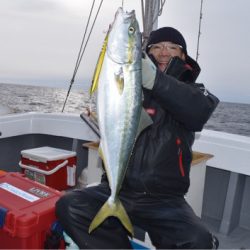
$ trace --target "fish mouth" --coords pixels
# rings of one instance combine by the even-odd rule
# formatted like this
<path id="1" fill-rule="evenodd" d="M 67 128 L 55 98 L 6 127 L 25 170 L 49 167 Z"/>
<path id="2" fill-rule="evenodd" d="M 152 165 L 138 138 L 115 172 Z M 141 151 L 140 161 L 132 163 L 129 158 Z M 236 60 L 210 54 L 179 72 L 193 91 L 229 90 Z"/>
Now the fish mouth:
<path id="1" fill-rule="evenodd" d="M 127 11 L 126 11 L 121 7 L 119 7 L 115 15 L 115 19 L 116 19 L 118 15 L 122 15 L 124 19 L 130 18 L 135 16 L 135 10 Z"/>
<path id="2" fill-rule="evenodd" d="M 115 17 L 113 22 L 111 23 L 110 28 L 110 30 L 113 26 L 115 22 L 116 24 L 117 20 L 117 19 L 121 19 L 125 22 L 127 22 L 132 19 L 134 20 L 136 19 L 135 10 L 127 11 L 123 10 L 123 8 L 121 7 L 119 7 L 115 14 Z"/>

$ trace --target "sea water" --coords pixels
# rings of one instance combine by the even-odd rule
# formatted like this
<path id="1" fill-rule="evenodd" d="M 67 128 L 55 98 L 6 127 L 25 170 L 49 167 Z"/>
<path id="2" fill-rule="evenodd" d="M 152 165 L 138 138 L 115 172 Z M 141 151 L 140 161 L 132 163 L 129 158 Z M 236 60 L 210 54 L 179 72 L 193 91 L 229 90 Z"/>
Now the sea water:
<path id="1" fill-rule="evenodd" d="M 67 93 L 67 89 L 46 87 L 32 86 L 9 84 L 0 84 L 0 106 L 4 106 L 8 111 L 10 113 L 19 113 L 35 111 L 38 112 L 61 112 Z M 236 103 L 220 102 L 218 106 L 207 123 L 203 128 L 207 129 L 248 136 L 250 136 L 250 104 L 242 104 Z M 77 89 L 73 89 L 70 93 L 65 108 L 63 112 L 80 114 L 88 108 L 93 109 L 94 103 L 87 90 Z"/>

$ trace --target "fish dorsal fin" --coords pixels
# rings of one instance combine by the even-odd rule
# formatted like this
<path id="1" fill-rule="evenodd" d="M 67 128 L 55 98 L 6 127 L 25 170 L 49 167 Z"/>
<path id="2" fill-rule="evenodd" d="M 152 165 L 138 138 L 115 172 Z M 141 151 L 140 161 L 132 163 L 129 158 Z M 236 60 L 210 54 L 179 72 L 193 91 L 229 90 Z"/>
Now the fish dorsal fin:
<path id="1" fill-rule="evenodd" d="M 99 78 L 101 71 L 104 59 L 106 52 L 108 40 L 108 37 L 109 33 L 107 33 L 104 40 L 101 52 L 100 52 L 99 56 L 95 69 L 92 81 L 92 84 L 90 90 L 90 95 L 92 95 L 96 90 L 98 86 Z"/>
<path id="2" fill-rule="evenodd" d="M 147 127 L 151 125 L 153 122 L 153 121 L 149 115 L 145 110 L 146 109 L 142 108 L 141 113 L 140 119 L 137 131 L 136 138 L 137 138 L 142 131 Z"/>
<path id="3" fill-rule="evenodd" d="M 124 85 L 124 78 L 123 69 L 124 68 L 120 67 L 118 72 L 116 73 L 114 73 L 115 82 L 118 90 L 118 93 L 121 95 L 123 93 Z"/>

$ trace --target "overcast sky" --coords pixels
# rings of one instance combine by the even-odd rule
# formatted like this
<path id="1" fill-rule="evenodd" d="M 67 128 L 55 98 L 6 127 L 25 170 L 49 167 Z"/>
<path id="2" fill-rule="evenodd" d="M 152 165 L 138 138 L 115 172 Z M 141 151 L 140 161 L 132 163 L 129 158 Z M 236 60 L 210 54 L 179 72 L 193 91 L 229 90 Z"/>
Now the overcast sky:
<path id="1" fill-rule="evenodd" d="M 93 0 L 0 0 L 0 82 L 51 86 L 61 86 L 68 87 L 71 78 L 90 9 Z M 206 87 L 223 101 L 250 103 L 250 86 L 249 81 L 250 65 L 249 61 L 250 55 L 250 34 L 248 25 L 250 21 L 250 0 L 203 0 L 203 13 L 200 42 L 200 54 L 198 61 L 202 69 L 198 81 L 204 83 Z M 166 0 L 163 13 L 159 18 L 158 27 L 167 26 L 172 26 L 180 30 L 186 39 L 189 55 L 195 58 L 196 54 L 200 5 L 200 0 Z M 89 86 L 105 32 L 112 21 L 116 10 L 121 4 L 122 0 L 104 0 L 102 7 L 84 56 L 75 82 L 76 86 L 85 85 L 85 89 Z M 140 0 L 124 0 L 124 9 L 129 10 L 135 9 L 138 19 L 141 25 L 141 13 Z M 99 4 L 100 0 L 95 2 Z"/>

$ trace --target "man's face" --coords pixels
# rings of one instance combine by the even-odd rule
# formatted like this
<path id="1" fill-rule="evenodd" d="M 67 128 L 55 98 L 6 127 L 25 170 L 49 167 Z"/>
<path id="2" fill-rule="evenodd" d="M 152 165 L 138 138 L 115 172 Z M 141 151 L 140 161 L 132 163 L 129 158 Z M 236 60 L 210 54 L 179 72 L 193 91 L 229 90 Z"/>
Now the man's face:
<path id="1" fill-rule="evenodd" d="M 150 47 L 149 54 L 152 54 L 156 60 L 158 64 L 158 68 L 162 71 L 164 71 L 168 65 L 172 57 L 178 56 L 179 57 L 183 60 L 185 60 L 185 55 L 182 50 L 182 47 L 179 45 L 169 42 L 159 42 L 161 43 L 153 44 Z"/>

